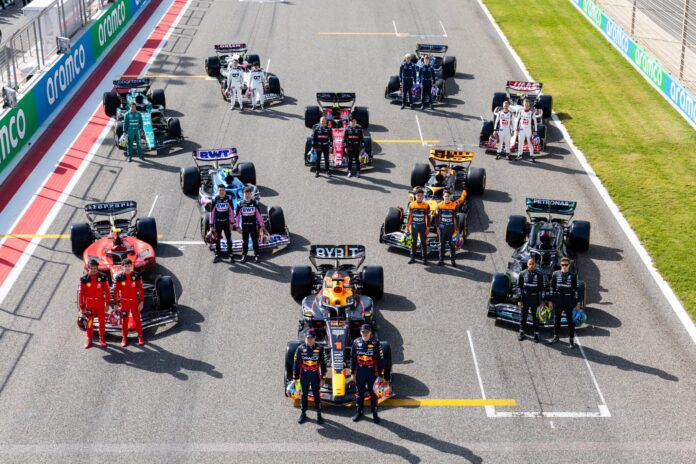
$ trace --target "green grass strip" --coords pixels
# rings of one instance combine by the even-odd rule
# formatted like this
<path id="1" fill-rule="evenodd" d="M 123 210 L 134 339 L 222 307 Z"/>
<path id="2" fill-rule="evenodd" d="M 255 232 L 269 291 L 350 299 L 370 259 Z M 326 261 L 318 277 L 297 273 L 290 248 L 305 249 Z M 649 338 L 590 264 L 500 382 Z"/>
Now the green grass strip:
<path id="1" fill-rule="evenodd" d="M 659 271 L 672 287 L 692 317 L 696 318 L 696 132 L 687 123 L 568 1 L 555 0 L 483 0 L 534 78 L 544 83 L 544 92 L 554 97 L 554 110 L 559 114 L 577 146 L 582 150 L 606 188 L 648 251 Z"/>

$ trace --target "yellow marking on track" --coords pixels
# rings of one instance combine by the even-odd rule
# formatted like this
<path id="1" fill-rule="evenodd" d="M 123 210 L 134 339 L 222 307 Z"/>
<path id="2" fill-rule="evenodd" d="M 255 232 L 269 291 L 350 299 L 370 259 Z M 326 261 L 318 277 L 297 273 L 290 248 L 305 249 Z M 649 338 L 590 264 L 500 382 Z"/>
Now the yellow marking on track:
<path id="1" fill-rule="evenodd" d="M 383 143 L 390 144 L 388 143 L 397 144 L 421 144 L 425 143 L 430 144 L 436 144 L 440 143 L 440 140 L 431 140 L 409 139 L 373 139 L 373 142 L 379 143 Z"/>
<path id="2" fill-rule="evenodd" d="M 512 399 L 421 399 L 403 398 L 405 399 L 392 398 L 380 403 L 381 406 L 400 407 L 398 406 L 423 407 L 483 407 L 487 406 L 512 407 L 518 406 L 516 400 Z"/>
<path id="3" fill-rule="evenodd" d="M 318 35 L 329 36 L 392 36 L 397 37 L 401 35 L 394 32 L 319 32 Z"/>

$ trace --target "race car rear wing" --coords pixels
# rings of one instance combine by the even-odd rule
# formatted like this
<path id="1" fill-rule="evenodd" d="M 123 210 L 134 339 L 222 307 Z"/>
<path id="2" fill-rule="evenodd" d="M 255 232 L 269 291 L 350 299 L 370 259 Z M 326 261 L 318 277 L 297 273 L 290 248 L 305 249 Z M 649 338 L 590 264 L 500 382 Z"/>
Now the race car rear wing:
<path id="1" fill-rule="evenodd" d="M 238 43 L 236 44 L 214 44 L 214 50 L 219 53 L 245 53 L 248 51 L 246 43 Z"/>
<path id="2" fill-rule="evenodd" d="M 521 92 L 539 92 L 542 90 L 543 84 L 539 82 L 515 81 L 507 81 L 506 88 L 510 90 Z"/>
<path id="3" fill-rule="evenodd" d="M 365 258 L 365 247 L 361 245 L 310 245 L 310 260 L 315 267 L 318 267 L 316 260 L 335 260 L 338 266 L 339 261 L 344 260 L 360 260 L 355 266 L 357 269 L 361 265 Z"/>
<path id="4" fill-rule="evenodd" d="M 475 156 L 475 152 L 469 152 L 461 150 L 456 150 L 440 148 L 435 148 L 430 150 L 430 154 L 429 157 L 431 161 L 436 161 L 452 163 L 468 163 L 472 162 Z"/>
<path id="5" fill-rule="evenodd" d="M 543 213 L 551 215 L 559 215 L 572 216 L 575 211 L 577 202 L 573 201 L 554 200 L 535 198 L 528 198 L 526 200 L 526 209 L 527 213 Z"/>
<path id="6" fill-rule="evenodd" d="M 107 202 L 87 204 L 84 208 L 86 213 L 96 216 L 104 216 L 122 214 L 130 212 L 137 212 L 137 203 L 134 201 L 118 201 L 116 202 Z"/>
<path id="7" fill-rule="evenodd" d="M 434 44 L 417 44 L 416 48 L 416 52 L 420 54 L 421 53 L 442 53 L 442 54 L 446 53 L 448 49 L 448 45 Z"/>
<path id="8" fill-rule="evenodd" d="M 150 86 L 152 82 L 150 78 L 140 78 L 136 79 L 122 79 L 114 80 L 113 84 L 116 89 L 124 89 L 145 88 Z"/>
<path id="9" fill-rule="evenodd" d="M 318 92 L 316 95 L 318 102 L 335 103 L 346 103 L 355 101 L 356 97 L 356 93 L 352 92 Z"/>
<path id="10" fill-rule="evenodd" d="M 205 149 L 194 150 L 193 155 L 194 159 L 200 161 L 207 161 L 214 162 L 225 161 L 234 159 L 238 157 L 237 149 L 233 147 L 229 148 Z"/>

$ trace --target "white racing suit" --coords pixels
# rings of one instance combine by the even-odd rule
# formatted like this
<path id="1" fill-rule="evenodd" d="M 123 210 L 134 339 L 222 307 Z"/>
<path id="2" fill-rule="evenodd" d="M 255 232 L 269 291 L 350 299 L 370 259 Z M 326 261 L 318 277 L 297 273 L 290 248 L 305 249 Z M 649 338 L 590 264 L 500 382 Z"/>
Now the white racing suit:
<path id="1" fill-rule="evenodd" d="M 501 108 L 496 114 L 496 117 L 494 125 L 494 130 L 497 130 L 499 138 L 498 142 L 497 151 L 498 155 L 502 154 L 509 155 L 511 151 L 511 138 L 513 130 L 513 121 L 514 117 L 511 111 L 504 112 Z"/>
<path id="2" fill-rule="evenodd" d="M 243 109 L 242 95 L 243 87 L 243 69 L 240 67 L 234 67 L 230 64 L 227 70 L 228 78 L 227 85 L 227 89 L 230 101 L 230 107 L 234 109 L 235 101 L 235 94 L 238 101 L 240 109 Z"/>
<path id="3" fill-rule="evenodd" d="M 249 88 L 252 93 L 252 108 L 255 107 L 258 101 L 262 109 L 264 105 L 264 86 L 266 78 L 264 70 L 258 69 L 259 70 L 251 69 L 249 78 L 250 82 Z"/>
<path id="4" fill-rule="evenodd" d="M 529 147 L 530 157 L 534 157 L 533 132 L 537 132 L 537 125 L 535 117 L 535 110 L 531 107 L 529 111 L 522 109 L 519 111 L 515 127 L 517 130 L 517 138 L 518 156 L 521 157 L 524 147 L 524 142 L 526 141 Z"/>

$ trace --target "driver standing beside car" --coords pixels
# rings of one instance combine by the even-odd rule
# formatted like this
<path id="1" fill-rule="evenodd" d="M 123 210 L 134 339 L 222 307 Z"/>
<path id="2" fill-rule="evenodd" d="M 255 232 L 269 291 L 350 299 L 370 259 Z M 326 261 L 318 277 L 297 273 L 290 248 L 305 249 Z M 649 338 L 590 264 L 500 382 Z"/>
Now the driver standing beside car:
<path id="1" fill-rule="evenodd" d="M 421 110 L 424 110 L 426 106 L 426 97 L 428 100 L 430 109 L 432 109 L 433 104 L 432 95 L 432 87 L 435 75 L 434 67 L 430 63 L 430 59 L 428 55 L 423 56 L 423 64 L 420 68 L 419 75 L 419 79 L 422 91 L 421 104 Z"/>
<path id="2" fill-rule="evenodd" d="M 129 313 L 132 318 L 138 335 L 138 345 L 144 345 L 141 317 L 141 312 L 143 308 L 145 295 L 142 278 L 140 274 L 133 271 L 133 264 L 129 257 L 122 261 L 122 267 L 123 271 L 115 276 L 114 281 L 114 303 L 120 307 L 122 318 L 122 340 L 121 344 L 124 348 L 128 345 L 129 317 Z"/>
<path id="3" fill-rule="evenodd" d="M 407 53 L 404 57 L 404 62 L 400 65 L 399 77 L 402 87 L 402 100 L 401 109 L 404 109 L 406 104 L 407 98 L 410 106 L 413 110 L 414 105 L 413 96 L 411 92 L 416 76 L 417 69 L 415 64 L 411 63 L 411 55 Z"/>
<path id="4" fill-rule="evenodd" d="M 512 132 L 514 115 L 509 109 L 509 101 L 503 101 L 502 110 L 497 111 L 494 126 L 494 130 L 498 132 L 498 143 L 496 159 L 500 159 L 502 156 L 509 157 L 511 151 L 510 147 Z"/>
<path id="5" fill-rule="evenodd" d="M 535 343 L 539 343 L 539 336 L 538 331 L 539 327 L 539 323 L 536 311 L 543 297 L 545 288 L 544 277 L 536 268 L 536 262 L 534 258 L 529 258 L 527 262 L 527 269 L 521 272 L 518 277 L 519 300 L 518 304 L 521 311 L 520 329 L 517 340 L 522 341 L 525 335 L 525 330 L 529 313 L 531 311 L 533 322 L 533 339 Z"/>
<path id="6" fill-rule="evenodd" d="M 235 96 L 238 101 L 240 110 L 243 111 L 243 102 L 242 98 L 243 82 L 243 69 L 238 64 L 238 59 L 233 59 L 228 67 L 227 74 L 227 85 L 228 83 L 227 91 L 230 103 L 230 110 L 234 110 L 235 100 Z"/>
<path id="7" fill-rule="evenodd" d="M 267 235 L 262 217 L 257 205 L 256 201 L 252 199 L 253 188 L 247 185 L 244 189 L 244 200 L 237 205 L 237 209 L 235 215 L 235 222 L 238 228 L 241 228 L 242 234 L 243 253 L 241 261 L 243 263 L 247 262 L 248 244 L 249 238 L 251 238 L 255 261 L 257 264 L 260 260 L 259 251 L 259 230 L 265 235 Z"/>
<path id="8" fill-rule="evenodd" d="M 363 410 L 365 395 L 369 391 L 374 424 L 379 423 L 380 419 L 377 412 L 377 396 L 373 389 L 374 382 L 379 378 L 383 368 L 383 356 L 381 350 L 379 341 L 372 337 L 372 327 L 368 324 L 363 324 L 360 331 L 361 337 L 354 340 L 352 346 L 351 367 L 352 379 L 355 383 L 357 388 L 356 399 L 357 412 L 351 419 L 355 422 L 359 421 L 363 415 Z"/>
<path id="9" fill-rule="evenodd" d="M 424 195 L 424 190 L 420 187 L 414 188 L 415 200 L 409 204 L 409 212 L 407 226 L 407 230 L 411 235 L 411 250 L 409 264 L 415 263 L 415 258 L 418 240 L 420 237 L 421 250 L 424 264 L 427 264 L 428 258 L 427 238 L 429 227 L 430 208 L 428 203 L 423 201 Z"/>
<path id="10" fill-rule="evenodd" d="M 319 177 L 322 154 L 324 158 L 327 175 L 331 177 L 329 158 L 329 154 L 333 141 L 333 136 L 332 129 L 328 126 L 326 117 L 322 116 L 320 119 L 320 123 L 315 125 L 313 128 L 312 145 L 316 155 L 316 168 L 315 177 Z"/>
<path id="11" fill-rule="evenodd" d="M 560 259 L 561 266 L 561 270 L 554 272 L 551 277 L 550 283 L 554 313 L 554 337 L 547 342 L 551 345 L 558 343 L 559 339 L 562 314 L 565 311 L 569 334 L 569 343 L 571 350 L 576 347 L 574 340 L 575 330 L 575 326 L 572 315 L 572 311 L 574 307 L 580 309 L 581 305 L 579 299 L 578 290 L 577 275 L 570 271 L 570 260 L 567 256 Z"/>
<path id="12" fill-rule="evenodd" d="M 260 104 L 260 109 L 264 111 L 264 85 L 266 81 L 266 76 L 264 71 L 260 67 L 260 63 L 257 61 L 253 63 L 253 67 L 250 73 L 250 90 L 252 93 L 252 110 L 256 108 L 256 103 Z"/>
<path id="13" fill-rule="evenodd" d="M 143 153 L 141 145 L 141 132 L 143 129 L 143 119 L 141 114 L 137 110 L 136 102 L 131 100 L 130 107 L 130 111 L 127 112 L 124 117 L 123 127 L 126 132 L 127 152 L 128 162 L 132 162 L 133 145 L 135 145 L 137 154 L 140 159 L 143 160 Z"/>
<path id="14" fill-rule="evenodd" d="M 363 144 L 364 135 L 362 127 L 357 122 L 355 114 L 351 114 L 351 124 L 345 129 L 344 136 L 344 149 L 348 158 L 348 172 L 347 176 L 350 177 L 354 173 L 356 177 L 360 177 L 360 154 Z M 353 163 L 355 166 L 355 171 L 352 170 Z"/>
<path id="15" fill-rule="evenodd" d="M 226 187 L 222 184 L 218 186 L 218 195 L 212 200 L 209 221 L 210 226 L 215 228 L 217 236 L 215 246 L 215 256 L 213 262 L 216 263 L 221 260 L 220 252 L 222 235 L 224 233 L 227 245 L 227 249 L 230 263 L 234 263 L 234 257 L 232 251 L 232 246 L 231 231 L 230 227 L 234 220 L 234 215 L 232 199 L 226 195 Z"/>
<path id="16" fill-rule="evenodd" d="M 311 390 L 317 414 L 317 423 L 322 425 L 323 421 L 321 413 L 321 398 L 320 394 L 321 380 L 326 376 L 326 366 L 324 350 L 321 346 L 315 344 L 316 336 L 314 329 L 309 329 L 305 336 L 305 343 L 298 346 L 294 355 L 293 372 L 293 380 L 300 380 L 302 393 L 301 400 L 301 414 L 297 422 L 301 424 L 306 420 L 306 412 L 308 408 L 308 394 Z"/>
<path id="17" fill-rule="evenodd" d="M 534 144 L 533 140 L 537 133 L 537 122 L 535 116 L 535 110 L 531 106 L 530 100 L 525 98 L 523 102 L 523 107 L 519 112 L 516 123 L 517 135 L 517 143 L 518 153 L 515 160 L 521 160 L 524 148 L 525 141 L 526 141 L 529 149 L 530 159 L 533 163 L 537 163 L 534 156 Z"/>
<path id="18" fill-rule="evenodd" d="M 457 232 L 465 233 L 465 231 L 458 231 L 458 226 L 456 221 L 457 211 L 467 198 L 467 193 L 464 189 L 459 198 L 453 202 L 451 199 L 451 193 L 449 189 L 443 189 L 443 200 L 437 204 L 436 226 L 438 233 L 440 244 L 438 267 L 444 265 L 444 258 L 447 245 L 449 245 L 450 251 L 451 265 L 456 268 L 456 250 L 452 238 Z"/>
<path id="19" fill-rule="evenodd" d="M 98 330 L 99 334 L 99 342 L 102 347 L 107 347 L 105 339 L 106 321 L 106 306 L 111 303 L 110 285 L 108 276 L 98 271 L 98 261 L 95 259 L 90 259 L 88 266 L 88 273 L 82 276 L 80 280 L 79 303 L 80 311 L 87 316 L 88 321 L 86 329 L 87 333 L 87 339 L 85 345 L 85 350 L 91 347 L 93 336 L 93 324 L 95 313 L 98 318 L 99 326 Z"/>

